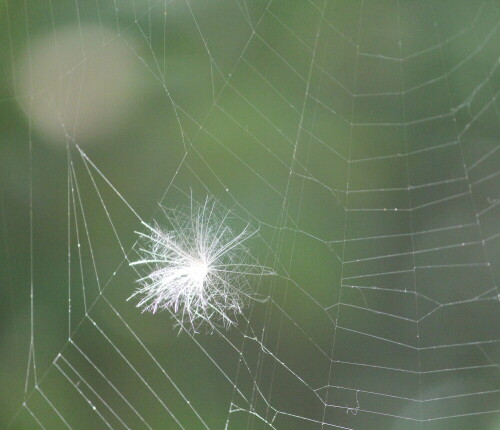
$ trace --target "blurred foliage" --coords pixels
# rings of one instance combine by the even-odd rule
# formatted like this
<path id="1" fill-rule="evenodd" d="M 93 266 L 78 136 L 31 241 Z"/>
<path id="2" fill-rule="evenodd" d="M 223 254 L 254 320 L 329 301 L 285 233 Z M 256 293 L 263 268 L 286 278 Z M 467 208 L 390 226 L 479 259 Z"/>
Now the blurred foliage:
<path id="1" fill-rule="evenodd" d="M 363 323 L 366 318 L 345 310 L 327 315 L 307 299 L 307 294 L 327 308 L 341 297 L 341 276 L 345 276 L 338 255 L 348 260 L 369 251 L 360 244 L 345 250 L 344 238 L 408 233 L 411 220 L 390 212 L 378 223 L 378 213 L 369 221 L 355 213 L 347 217 L 344 208 L 411 208 L 407 193 L 346 194 L 346 190 L 391 189 L 440 177 L 458 177 L 465 162 L 479 158 L 498 138 L 498 73 L 492 66 L 498 58 L 498 6 L 493 2 L 442 2 L 372 1 L 345 1 L 327 2 L 323 13 L 321 1 L 174 1 L 126 0 L 104 1 L 0 1 L 0 204 L 1 223 L 0 278 L 4 298 L 0 302 L 0 378 L 0 427 L 9 422 L 22 403 L 30 339 L 30 276 L 34 283 L 34 333 L 38 377 L 45 375 L 45 388 L 64 416 L 78 415 L 80 428 L 93 428 L 95 417 L 74 409 L 80 400 L 53 364 L 59 350 L 81 363 L 68 335 L 68 276 L 70 281 L 72 340 L 90 354 L 109 378 L 130 396 L 153 428 L 171 428 L 164 410 L 147 395 L 139 395 L 142 384 L 129 367 L 112 359 L 114 353 L 90 322 L 95 321 L 147 379 L 183 423 L 191 423 L 192 413 L 174 390 L 158 383 L 163 374 L 144 358 L 144 351 L 109 306 L 111 302 L 213 429 L 223 428 L 233 389 L 188 336 L 173 330 L 170 316 L 141 314 L 127 298 L 135 287 L 135 275 L 123 260 L 123 250 L 129 252 L 142 228 L 131 207 L 147 222 L 156 216 L 159 202 L 170 207 L 186 205 L 190 192 L 199 200 L 212 193 L 242 219 L 260 227 L 261 238 L 253 245 L 263 264 L 276 265 L 283 277 L 258 286 L 260 293 L 269 295 L 330 353 L 334 318 Z M 317 387 L 326 381 L 329 369 L 297 330 L 280 336 L 283 316 L 257 304 L 250 314 L 257 333 L 267 323 L 267 344 L 279 343 L 281 356 L 301 369 Z M 407 153 L 456 139 L 454 124 L 443 122 L 428 129 L 402 130 L 355 126 L 351 124 L 407 123 L 448 113 L 456 107 L 455 126 L 463 129 L 492 100 L 493 111 L 483 116 L 463 139 L 466 160 L 459 160 L 457 152 L 409 161 L 404 157 L 347 167 L 350 160 Z M 303 398 L 287 385 L 268 386 L 278 370 L 263 365 L 259 381 L 278 403 L 307 416 L 321 416 L 314 399 Z M 215 361 L 233 377 L 238 357 L 222 338 L 204 335 L 198 340 Z M 450 205 L 422 217 L 422 230 L 455 219 L 462 223 L 464 210 Z M 429 396 L 460 389 L 460 380 L 451 378 L 438 389 L 430 383 Z M 384 299 L 369 305 L 412 311 L 416 305 Z M 354 337 L 336 346 L 365 362 Z M 404 326 L 387 326 L 386 333 L 414 341 L 415 335 Z M 36 428 L 27 411 L 23 408 L 12 429 Z M 498 191 L 497 182 L 479 191 L 479 208 Z M 235 416 L 236 428 L 264 428 L 259 421 Z M 495 336 L 495 324 L 485 320 L 475 327 L 481 334 Z M 456 192 L 451 188 L 428 190 L 427 199 L 438 199 Z M 426 92 L 405 92 L 435 78 L 438 83 Z M 29 402 L 43 416 L 43 400 L 36 390 Z M 476 420 L 473 428 L 496 428 L 487 415 Z M 395 383 L 382 376 L 374 383 L 388 391 Z M 76 142 L 105 177 L 80 157 Z M 329 418 L 340 423 L 349 417 L 342 409 Z M 403 254 L 409 245 L 403 235 L 395 246 Z M 454 330 L 468 332 L 468 322 L 457 320 Z M 359 428 L 369 428 L 369 419 L 359 414 Z M 449 73 L 465 58 L 470 59 L 458 73 Z M 351 96 L 381 92 L 379 99 Z M 380 345 L 373 349 L 373 356 L 388 354 Z M 88 370 L 88 380 L 99 385 L 99 377 Z M 47 414 L 50 429 L 62 425 Z M 68 171 L 74 191 L 68 202 Z M 248 349 L 249 361 L 263 352 Z M 378 252 L 394 252 L 388 242 Z M 62 56 L 37 55 L 45 49 Z M 472 428 L 467 420 L 453 428 Z M 387 61 L 386 57 L 405 58 L 405 62 Z M 96 300 L 87 319 L 84 309 Z M 438 289 L 446 277 L 433 279 Z M 32 370 L 27 387 L 34 388 Z M 281 428 L 292 429 L 295 424 L 283 423 Z M 383 261 L 372 270 L 384 270 Z M 235 333 L 227 337 L 241 343 Z M 198 420 L 186 427 L 198 428 Z"/>

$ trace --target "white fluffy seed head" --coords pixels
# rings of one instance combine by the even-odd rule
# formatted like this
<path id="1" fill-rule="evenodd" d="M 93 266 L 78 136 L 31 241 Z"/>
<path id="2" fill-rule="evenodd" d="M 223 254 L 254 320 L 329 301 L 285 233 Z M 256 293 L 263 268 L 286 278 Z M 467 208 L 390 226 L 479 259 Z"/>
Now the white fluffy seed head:
<path id="1" fill-rule="evenodd" d="M 191 203 L 191 207 L 185 211 L 162 208 L 166 223 L 165 227 L 156 220 L 152 226 L 146 225 L 147 229 L 146 233 L 139 233 L 141 246 L 139 251 L 140 259 L 130 265 L 140 265 L 145 268 L 143 276 L 138 280 L 140 286 L 131 297 L 140 296 L 138 307 L 154 313 L 163 309 L 170 309 L 175 315 L 180 325 L 196 331 L 203 326 L 213 329 L 217 325 L 229 326 L 235 323 L 234 317 L 242 312 L 244 306 L 248 301 L 257 297 L 251 285 L 251 280 L 257 276 L 273 274 L 271 270 L 258 264 L 251 256 L 245 242 L 257 232 L 247 225 L 241 232 L 236 234 L 228 224 L 230 213 L 223 210 L 214 199 L 207 198 L 203 204 Z"/>

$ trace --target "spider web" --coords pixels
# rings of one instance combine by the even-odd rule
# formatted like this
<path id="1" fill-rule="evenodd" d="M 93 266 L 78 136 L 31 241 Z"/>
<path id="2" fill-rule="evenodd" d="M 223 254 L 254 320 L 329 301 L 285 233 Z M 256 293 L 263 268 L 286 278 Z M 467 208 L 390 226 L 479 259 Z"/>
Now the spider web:
<path id="1" fill-rule="evenodd" d="M 213 2 L 191 1 L 98 1 L 92 4 L 79 0 L 59 11 L 51 1 L 6 3 L 7 38 L 13 58 L 16 36 L 24 39 L 31 60 L 38 20 L 49 20 L 54 28 L 53 45 L 61 44 L 58 13 L 65 14 L 82 31 L 89 22 L 106 31 L 99 49 L 79 51 L 84 63 L 59 73 L 60 82 L 83 79 L 85 62 L 113 43 L 122 43 L 152 84 L 148 90 L 163 104 L 169 135 L 148 134 L 162 149 L 138 142 L 119 150 L 116 162 L 83 143 L 42 89 L 15 93 L 18 100 L 42 99 L 58 115 L 65 138 L 64 175 L 50 177 L 28 108 L 29 234 L 29 288 L 21 292 L 29 301 L 29 324 L 22 360 L 26 379 L 9 417 L 9 428 L 356 429 L 444 429 L 497 428 L 500 414 L 499 341 L 500 199 L 499 176 L 499 7 L 495 2 L 363 1 L 308 0 L 299 2 L 232 0 Z M 199 201 L 215 196 L 244 226 L 247 221 L 260 230 L 252 245 L 260 262 L 278 273 L 258 280 L 254 287 L 267 301 L 253 303 L 230 330 L 218 329 L 212 334 L 179 332 L 167 311 L 157 315 L 141 314 L 129 300 L 137 275 L 129 264 L 135 256 L 135 231 L 159 215 L 158 202 L 167 207 L 188 204 L 191 196 Z M 37 203 L 46 196 L 41 180 L 51 185 L 60 236 L 66 238 L 52 255 L 44 254 L 46 213 Z M 171 63 L 172 33 L 189 40 L 191 67 Z M 192 89 L 180 90 L 193 73 L 199 75 Z M 57 284 L 58 295 L 46 299 L 47 284 Z M 54 259 L 65 264 L 63 274 L 51 269 Z M 181 76 L 172 78 L 172 67 L 179 67 Z M 14 84 L 21 73 L 12 67 Z"/>

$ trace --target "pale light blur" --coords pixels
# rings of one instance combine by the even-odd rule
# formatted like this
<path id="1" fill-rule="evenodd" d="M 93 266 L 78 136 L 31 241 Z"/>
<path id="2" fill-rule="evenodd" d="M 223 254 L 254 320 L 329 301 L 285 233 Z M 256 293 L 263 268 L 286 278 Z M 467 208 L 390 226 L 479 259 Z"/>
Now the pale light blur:
<path id="1" fill-rule="evenodd" d="M 14 66 L 17 73 L 16 80 L 17 98 L 25 114 L 31 119 L 34 132 L 40 134 L 44 141 L 65 146 L 67 138 L 74 140 L 84 146 L 90 143 L 105 144 L 111 140 L 116 131 L 125 125 L 136 109 L 137 81 L 139 75 L 137 59 L 133 52 L 133 42 L 124 37 L 119 37 L 109 29 L 92 25 L 75 25 L 61 29 L 31 40 L 20 61 Z"/>

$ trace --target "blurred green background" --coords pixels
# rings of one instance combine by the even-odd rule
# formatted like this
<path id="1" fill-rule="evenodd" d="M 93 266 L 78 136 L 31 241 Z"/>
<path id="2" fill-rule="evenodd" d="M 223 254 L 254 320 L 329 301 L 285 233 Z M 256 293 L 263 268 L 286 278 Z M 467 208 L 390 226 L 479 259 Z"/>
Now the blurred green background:
<path id="1" fill-rule="evenodd" d="M 47 428 L 324 429 L 498 429 L 500 400 L 498 282 L 500 278 L 499 91 L 500 8 L 497 1 L 166 0 L 24 1 L 0 0 L 0 286 L 0 426 L 15 429 Z M 134 256 L 135 231 L 143 230 L 140 220 L 161 222 L 158 202 L 167 207 L 186 207 L 192 194 L 197 201 L 212 195 L 233 213 L 236 230 L 248 222 L 260 230 L 250 248 L 261 263 L 277 270 L 278 276 L 257 281 L 254 289 L 270 300 L 251 304 L 235 328 L 214 333 L 179 334 L 169 313 L 142 314 L 128 298 L 135 289 L 136 273 L 129 267 L 124 255 Z"/>

